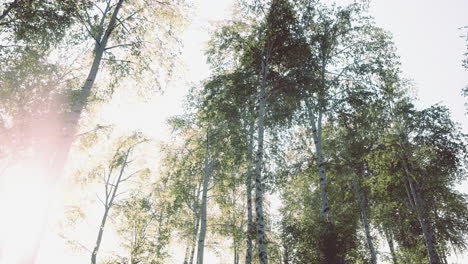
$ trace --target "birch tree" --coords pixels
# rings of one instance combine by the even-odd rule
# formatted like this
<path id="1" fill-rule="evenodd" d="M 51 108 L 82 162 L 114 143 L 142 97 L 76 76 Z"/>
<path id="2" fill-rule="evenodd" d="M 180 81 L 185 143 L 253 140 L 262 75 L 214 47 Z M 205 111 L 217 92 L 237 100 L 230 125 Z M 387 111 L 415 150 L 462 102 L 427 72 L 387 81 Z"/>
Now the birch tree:
<path id="1" fill-rule="evenodd" d="M 232 77 L 247 73 L 249 77 L 244 84 L 233 88 L 240 92 L 238 89 L 244 89 L 244 102 L 255 98 L 256 118 L 256 133 L 255 183 L 255 200 L 257 244 L 259 248 L 259 263 L 268 263 L 268 258 L 263 203 L 264 188 L 263 169 L 265 146 L 264 147 L 265 125 L 267 114 L 274 116 L 288 116 L 280 110 L 290 112 L 288 108 L 276 109 L 272 111 L 267 111 L 267 104 L 274 105 L 275 100 L 280 100 L 282 93 L 273 94 L 273 79 L 282 74 L 271 70 L 272 65 L 281 65 L 285 63 L 284 59 L 288 57 L 288 45 L 295 45 L 292 35 L 292 24 L 294 17 L 291 7 L 287 1 L 273 1 L 269 3 L 251 3 L 244 6 L 246 21 L 235 22 L 230 26 L 223 27 L 220 31 L 221 41 L 213 40 L 213 45 L 220 44 L 211 51 L 213 64 L 227 56 L 220 54 L 225 50 L 231 49 L 240 56 L 240 70 L 230 76 Z M 282 88 L 276 87 L 280 92 Z M 275 120 L 270 120 L 273 125 Z M 226 65 L 221 63 L 221 67 Z"/>
<path id="2" fill-rule="evenodd" d="M 99 71 L 105 63 L 114 66 L 114 76 L 122 76 L 122 73 L 130 73 L 131 68 L 134 75 L 151 69 L 151 63 L 159 64 L 161 68 L 166 65 L 170 68 L 175 55 L 170 49 L 177 43 L 177 32 L 183 22 L 182 16 L 183 8 L 183 2 L 163 1 L 146 1 L 106 0 L 88 4 L 89 10 L 77 8 L 76 15 L 87 38 L 93 41 L 92 55 L 92 62 L 87 76 L 80 89 L 76 91 L 76 95 L 72 102 L 70 110 L 66 115 L 63 135 L 60 140 L 54 162 L 55 175 L 60 173 L 66 161 L 72 143 L 77 133 L 80 118 L 93 93 L 93 88 Z M 155 76 L 155 80 L 161 76 L 153 71 L 148 71 Z M 151 33 L 155 39 L 148 39 Z"/>
<path id="3" fill-rule="evenodd" d="M 203 179 L 203 156 L 197 151 L 197 146 L 194 141 L 195 134 L 186 127 L 186 123 L 182 125 L 184 119 L 174 118 L 169 121 L 174 130 L 175 139 L 183 139 L 183 142 L 172 142 L 161 146 L 163 155 L 161 162 L 161 174 L 168 180 L 168 188 L 164 192 L 169 193 L 173 196 L 177 205 L 176 218 L 174 226 L 179 232 L 185 243 L 186 249 L 184 259 L 184 263 L 193 263 L 196 248 L 200 222 L 200 208 Z"/>
<path id="4" fill-rule="evenodd" d="M 107 169 L 101 173 L 104 186 L 104 195 L 103 199 L 98 197 L 104 207 L 104 212 L 100 224 L 96 240 L 91 255 L 91 264 L 97 264 L 97 257 L 104 233 L 104 230 L 110 214 L 111 210 L 115 204 L 115 200 L 121 193 L 118 188 L 126 181 L 139 172 L 139 171 L 131 173 L 126 173 L 126 168 L 130 162 L 129 158 L 131 152 L 135 145 L 125 146 L 125 144 L 117 149 Z"/>

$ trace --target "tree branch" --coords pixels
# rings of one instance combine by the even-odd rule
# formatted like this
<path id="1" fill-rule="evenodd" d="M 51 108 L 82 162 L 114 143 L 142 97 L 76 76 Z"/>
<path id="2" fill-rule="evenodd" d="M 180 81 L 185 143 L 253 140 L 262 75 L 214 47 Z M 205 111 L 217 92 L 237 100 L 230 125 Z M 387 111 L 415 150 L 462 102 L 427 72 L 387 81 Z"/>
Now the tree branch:
<path id="1" fill-rule="evenodd" d="M 17 4 L 18 0 L 14 0 L 2 13 L 0 16 L 0 21 L 6 17 L 7 17 L 10 12 Z M 10 20 L 11 21 L 4 22 L 0 24 L 1 25 L 5 24 L 3 23 L 8 23 L 12 21 Z"/>

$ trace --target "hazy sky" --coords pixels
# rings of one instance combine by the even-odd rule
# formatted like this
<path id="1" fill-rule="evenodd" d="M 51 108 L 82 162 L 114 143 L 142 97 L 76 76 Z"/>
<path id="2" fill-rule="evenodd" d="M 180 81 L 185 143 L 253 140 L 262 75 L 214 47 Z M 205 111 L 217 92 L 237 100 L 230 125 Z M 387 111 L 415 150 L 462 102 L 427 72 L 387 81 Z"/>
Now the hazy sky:
<path id="1" fill-rule="evenodd" d="M 468 120 L 464 113 L 464 103 L 468 100 L 460 96 L 461 89 L 468 84 L 468 72 L 461 67 L 462 55 L 466 50 L 466 40 L 460 36 L 464 31 L 458 29 L 468 25 L 468 1 L 462 0 L 448 0 L 444 1 L 428 0 L 413 0 L 409 1 L 399 0 L 385 1 L 381 0 L 373 2 L 371 10 L 378 25 L 390 31 L 393 35 L 401 59 L 404 76 L 414 80 L 421 106 L 428 106 L 435 103 L 442 103 L 451 109 L 454 119 L 463 124 L 464 132 L 468 132 Z"/>
<path id="2" fill-rule="evenodd" d="M 427 106 L 440 102 L 450 108 L 454 119 L 462 124 L 465 133 L 468 133 L 468 120 L 464 113 L 464 102 L 468 101 L 460 95 L 461 89 L 468 84 L 468 72 L 461 67 L 462 56 L 466 48 L 464 39 L 460 38 L 462 31 L 457 29 L 468 24 L 468 1 L 464 0 L 375 0 L 371 5 L 371 10 L 376 19 L 377 24 L 392 33 L 401 59 L 404 76 L 413 80 L 417 89 L 417 94 L 420 99 L 419 106 Z M 221 20 L 229 17 L 229 10 L 232 0 L 199 0 L 193 13 L 195 17 L 192 24 L 184 36 L 184 49 L 183 58 L 185 62 L 187 80 L 197 82 L 209 75 L 203 52 L 208 36 L 209 21 Z M 163 128 L 164 118 L 181 112 L 183 98 L 189 87 L 181 82 L 174 87 L 170 87 L 164 94 L 145 104 L 129 107 L 121 102 L 117 104 L 122 113 L 142 112 L 146 114 L 142 115 L 121 114 L 118 119 L 124 119 L 120 124 L 130 125 L 140 129 L 157 138 L 162 138 L 168 133 Z M 89 260 L 87 255 L 85 259 L 69 256 L 59 245 L 61 241 L 56 238 L 48 237 L 43 245 L 41 256 L 39 263 L 82 263 Z M 149 111 L 154 118 L 151 123 L 147 120 Z M 214 256 L 208 256 L 210 263 L 216 263 Z M 468 263 L 460 259 L 457 263 Z M 468 193 L 466 184 L 463 192 Z"/>

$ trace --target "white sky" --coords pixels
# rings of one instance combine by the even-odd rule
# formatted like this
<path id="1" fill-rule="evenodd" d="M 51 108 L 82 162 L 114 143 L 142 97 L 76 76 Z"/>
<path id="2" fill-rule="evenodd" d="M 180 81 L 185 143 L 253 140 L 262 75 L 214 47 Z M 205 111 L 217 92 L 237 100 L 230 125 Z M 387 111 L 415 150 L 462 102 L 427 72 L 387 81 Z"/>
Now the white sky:
<path id="1" fill-rule="evenodd" d="M 459 37 L 462 32 L 457 28 L 468 25 L 468 0 L 448 0 L 444 1 L 428 0 L 375 0 L 371 6 L 371 10 L 376 19 L 377 24 L 393 33 L 398 52 L 401 58 L 404 75 L 414 80 L 417 88 L 420 101 L 418 105 L 426 107 L 432 104 L 440 102 L 450 108 L 454 119 L 462 124 L 465 133 L 468 133 L 468 120 L 464 113 L 464 102 L 468 100 L 461 97 L 460 92 L 463 87 L 468 84 L 468 72 L 461 68 L 462 55 L 465 51 L 465 40 Z M 193 22 L 184 36 L 184 42 L 185 46 L 183 56 L 186 66 L 186 76 L 188 81 L 197 82 L 207 77 L 209 73 L 203 52 L 208 36 L 209 21 L 225 19 L 229 17 L 229 10 L 232 0 L 198 0 L 195 9 Z M 149 102 L 137 105 L 127 106 L 121 101 L 119 105 L 121 112 L 128 114 L 119 115 L 119 119 L 129 121 L 120 123 L 136 127 L 159 139 L 164 138 L 168 132 L 163 127 L 165 118 L 182 112 L 182 101 L 189 88 L 184 81 L 180 81 L 175 87 L 171 87 L 162 95 Z M 89 262 L 89 254 L 84 258 L 70 255 L 61 245 L 61 241 L 53 236 L 48 236 L 43 246 L 38 264 L 63 263 L 75 264 Z M 209 263 L 221 263 L 212 253 L 207 258 Z M 468 263 L 468 259 L 459 259 L 456 263 Z M 462 187 L 464 192 L 468 194 L 468 188 L 466 184 Z M 152 122 L 148 122 L 148 113 L 151 113 Z M 184 252 L 179 252 L 179 260 Z M 141 116 L 138 112 L 147 114 Z M 120 97 L 125 98 L 125 94 Z"/>

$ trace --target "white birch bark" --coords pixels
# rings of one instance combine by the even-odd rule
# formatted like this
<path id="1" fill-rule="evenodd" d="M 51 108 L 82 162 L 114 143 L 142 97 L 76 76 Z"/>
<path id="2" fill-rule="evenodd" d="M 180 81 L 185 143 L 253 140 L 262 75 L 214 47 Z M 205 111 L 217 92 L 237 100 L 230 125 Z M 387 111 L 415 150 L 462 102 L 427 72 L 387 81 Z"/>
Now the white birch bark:
<path id="1" fill-rule="evenodd" d="M 323 112 L 319 111 L 318 120 L 312 111 L 311 103 L 306 98 L 306 104 L 309 117 L 312 129 L 312 134 L 314 143 L 316 150 L 316 158 L 317 166 L 319 177 L 321 203 L 320 206 L 320 219 L 323 221 L 329 222 L 331 221 L 329 213 L 330 209 L 328 198 L 327 189 L 327 182 L 326 171 L 324 162 L 323 158 L 322 141 L 322 113 Z"/>
<path id="2" fill-rule="evenodd" d="M 196 217 L 195 221 L 194 234 L 193 232 L 192 244 L 189 261 L 189 264 L 192 264 L 194 259 L 196 245 L 197 245 L 196 241 L 199 230 L 200 224 L 201 215 L 200 212 L 197 212 L 195 216 Z"/>
<path id="3" fill-rule="evenodd" d="M 207 198 L 208 186 L 211 176 L 211 166 L 209 146 L 210 136 L 207 132 L 206 148 L 204 165 L 205 167 L 205 173 L 203 182 L 202 199 L 200 219 L 200 230 L 198 244 L 197 249 L 197 264 L 203 264 L 204 252 L 205 239 L 207 227 Z"/>
<path id="4" fill-rule="evenodd" d="M 266 242 L 266 237 L 264 220 L 263 203 L 262 169 L 264 152 L 264 123 L 266 103 L 266 91 L 265 93 L 268 71 L 268 56 L 266 56 L 262 59 L 261 70 L 261 75 L 259 87 L 258 112 L 258 122 L 257 126 L 258 130 L 258 139 L 255 169 L 255 194 L 256 216 L 256 226 L 258 247 L 259 264 L 268 264 L 268 259 Z"/>
<path id="5" fill-rule="evenodd" d="M 201 193 L 201 188 L 202 186 L 200 181 L 197 190 L 197 192 L 194 203 L 193 207 L 194 215 L 194 227 L 192 235 L 191 246 L 190 255 L 188 264 L 192 264 L 194 259 L 195 251 L 197 244 L 197 237 L 199 232 L 200 220 L 201 217 L 199 205 L 199 197 Z"/>

